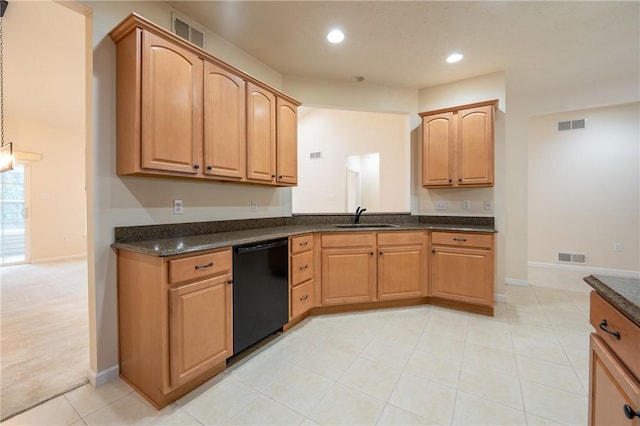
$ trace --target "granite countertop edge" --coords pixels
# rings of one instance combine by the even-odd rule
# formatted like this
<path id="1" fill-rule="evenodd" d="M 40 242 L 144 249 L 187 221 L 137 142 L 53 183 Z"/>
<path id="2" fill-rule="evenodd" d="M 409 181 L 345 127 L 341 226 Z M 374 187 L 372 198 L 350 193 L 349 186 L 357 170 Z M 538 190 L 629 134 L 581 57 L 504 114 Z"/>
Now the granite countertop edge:
<path id="1" fill-rule="evenodd" d="M 112 249 L 126 250 L 156 257 L 167 257 L 193 253 L 225 247 L 257 243 L 273 239 L 286 238 L 297 235 L 309 233 L 324 232 L 368 232 L 418 230 L 433 230 L 467 232 L 496 233 L 495 228 L 486 226 L 433 224 L 407 223 L 409 224 L 400 224 L 396 227 L 377 227 L 341 228 L 334 225 L 319 224 L 315 225 L 293 225 L 277 226 L 245 230 L 214 233 L 190 236 L 130 242 L 118 242 L 111 244 Z"/>
<path id="2" fill-rule="evenodd" d="M 591 275 L 584 278 L 584 281 L 588 284 L 601 296 L 610 303 L 639 327 L 640 327 L 640 279 L 597 275 Z"/>

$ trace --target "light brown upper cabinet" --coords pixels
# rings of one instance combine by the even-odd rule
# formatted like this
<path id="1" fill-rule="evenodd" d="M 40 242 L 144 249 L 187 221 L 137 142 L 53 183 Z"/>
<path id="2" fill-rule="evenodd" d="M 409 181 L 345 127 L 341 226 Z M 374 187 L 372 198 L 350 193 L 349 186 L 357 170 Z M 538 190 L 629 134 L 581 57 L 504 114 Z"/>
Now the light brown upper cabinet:
<path id="1" fill-rule="evenodd" d="M 205 61 L 204 94 L 204 174 L 212 176 L 240 180 L 245 177 L 246 169 L 246 138 L 245 95 L 246 85 L 244 80 L 236 75 L 210 62 Z"/>
<path id="2" fill-rule="evenodd" d="M 247 162 L 248 166 L 247 175 L 248 180 L 261 181 L 269 183 L 275 182 L 276 150 L 276 98 L 271 92 L 251 83 L 247 83 Z"/>
<path id="3" fill-rule="evenodd" d="M 498 104 L 497 100 L 484 102 L 440 110 L 421 113 L 423 137 L 422 144 L 422 185 L 427 188 L 473 186 L 494 186 L 494 115 Z"/>
<path id="4" fill-rule="evenodd" d="M 300 103 L 216 58 L 203 50 L 135 14 L 131 14 L 109 33 L 117 45 L 117 175 L 131 175 L 154 176 L 286 186 L 297 184 L 297 108 Z"/>

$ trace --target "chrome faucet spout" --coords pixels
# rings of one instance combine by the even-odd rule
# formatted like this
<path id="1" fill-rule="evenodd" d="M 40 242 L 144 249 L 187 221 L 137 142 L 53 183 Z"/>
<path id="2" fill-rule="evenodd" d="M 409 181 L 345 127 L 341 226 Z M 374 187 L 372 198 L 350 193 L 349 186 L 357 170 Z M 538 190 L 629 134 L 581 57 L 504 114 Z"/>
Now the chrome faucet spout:
<path id="1" fill-rule="evenodd" d="M 354 219 L 354 224 L 358 224 L 360 219 L 360 217 L 367 209 L 365 208 L 357 207 Z"/>

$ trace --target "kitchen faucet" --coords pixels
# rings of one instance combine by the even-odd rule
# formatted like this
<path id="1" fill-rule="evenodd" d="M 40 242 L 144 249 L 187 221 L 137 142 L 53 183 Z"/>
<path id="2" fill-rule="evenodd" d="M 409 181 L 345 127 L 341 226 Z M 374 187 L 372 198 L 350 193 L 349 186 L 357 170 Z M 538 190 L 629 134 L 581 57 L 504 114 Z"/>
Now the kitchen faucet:
<path id="1" fill-rule="evenodd" d="M 354 219 L 354 224 L 358 224 L 360 219 L 360 216 L 368 209 L 364 208 L 358 207 L 357 208 Z"/>

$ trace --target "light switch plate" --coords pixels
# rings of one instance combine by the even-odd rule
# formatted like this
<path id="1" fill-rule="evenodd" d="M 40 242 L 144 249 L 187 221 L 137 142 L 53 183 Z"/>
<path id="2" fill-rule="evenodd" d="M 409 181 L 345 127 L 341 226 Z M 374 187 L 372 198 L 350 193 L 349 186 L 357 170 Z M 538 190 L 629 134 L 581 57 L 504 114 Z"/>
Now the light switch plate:
<path id="1" fill-rule="evenodd" d="M 447 206 L 447 202 L 444 200 L 438 200 L 437 202 L 436 200 L 435 206 L 436 210 L 446 210 Z"/>
<path id="2" fill-rule="evenodd" d="M 251 212 L 257 212 L 257 202 L 255 201 L 251 201 Z"/>
<path id="3" fill-rule="evenodd" d="M 484 209 L 485 211 L 489 211 L 493 210 L 493 201 L 491 200 L 484 200 Z"/>
<path id="4" fill-rule="evenodd" d="M 464 200 L 462 203 L 462 207 L 464 210 L 468 210 L 471 209 L 471 201 L 469 200 Z"/>

